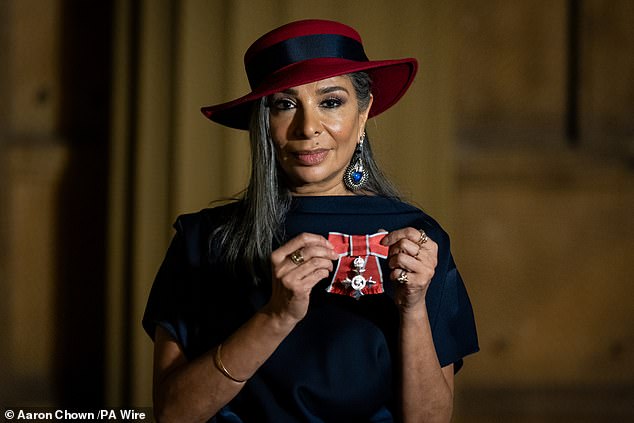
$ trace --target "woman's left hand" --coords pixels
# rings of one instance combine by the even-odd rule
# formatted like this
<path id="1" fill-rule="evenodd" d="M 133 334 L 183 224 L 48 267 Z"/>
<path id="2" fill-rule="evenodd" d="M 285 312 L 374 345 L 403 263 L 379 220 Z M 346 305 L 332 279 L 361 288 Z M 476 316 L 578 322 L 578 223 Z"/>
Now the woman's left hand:
<path id="1" fill-rule="evenodd" d="M 435 271 L 437 261 L 438 245 L 421 230 L 408 227 L 391 232 L 382 239 L 381 244 L 389 247 L 388 258 L 388 265 L 392 270 L 390 274 L 391 279 L 396 282 L 395 302 L 403 312 L 413 311 L 425 304 L 425 295 Z"/>

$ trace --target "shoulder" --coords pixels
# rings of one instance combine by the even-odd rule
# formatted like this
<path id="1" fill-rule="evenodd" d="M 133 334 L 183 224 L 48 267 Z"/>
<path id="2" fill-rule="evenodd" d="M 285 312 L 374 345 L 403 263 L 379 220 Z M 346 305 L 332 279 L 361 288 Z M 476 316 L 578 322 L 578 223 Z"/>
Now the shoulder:
<path id="1" fill-rule="evenodd" d="M 215 207 L 203 209 L 197 212 L 184 214 L 178 216 L 173 226 L 176 231 L 174 241 L 176 245 L 180 245 L 190 265 L 197 267 L 203 263 L 205 259 L 210 259 L 210 252 L 212 249 L 210 243 L 213 235 L 218 229 L 229 221 L 230 217 L 238 213 L 241 207 L 241 202 L 238 201 Z"/>
<path id="2" fill-rule="evenodd" d="M 196 212 L 183 214 L 178 216 L 174 224 L 176 231 L 185 235 L 191 235 L 202 232 L 210 232 L 227 222 L 229 218 L 237 213 L 240 209 L 242 204 L 239 200 L 231 203 L 209 208 L 206 208 Z"/>
<path id="3" fill-rule="evenodd" d="M 449 243 L 449 236 L 448 234 L 437 220 L 419 207 L 407 202 L 399 200 L 394 200 L 396 205 L 394 206 L 400 208 L 403 213 L 409 213 L 412 217 L 412 223 L 416 228 L 425 231 L 428 236 L 438 243 L 448 247 Z"/>

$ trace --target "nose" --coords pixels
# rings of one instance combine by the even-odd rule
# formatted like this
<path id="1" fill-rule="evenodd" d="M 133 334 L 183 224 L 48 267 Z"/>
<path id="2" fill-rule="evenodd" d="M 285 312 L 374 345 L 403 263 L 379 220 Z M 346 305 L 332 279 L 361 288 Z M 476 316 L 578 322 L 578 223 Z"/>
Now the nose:
<path id="1" fill-rule="evenodd" d="M 310 139 L 318 136 L 324 131 L 317 111 L 310 107 L 300 107 L 295 116 L 296 120 L 295 125 L 295 135 L 300 139 Z"/>

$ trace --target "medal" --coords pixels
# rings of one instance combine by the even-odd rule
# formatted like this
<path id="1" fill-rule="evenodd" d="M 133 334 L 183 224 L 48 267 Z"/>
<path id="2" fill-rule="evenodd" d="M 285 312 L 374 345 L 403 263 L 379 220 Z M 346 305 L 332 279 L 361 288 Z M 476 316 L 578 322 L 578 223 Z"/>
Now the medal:
<path id="1" fill-rule="evenodd" d="M 367 258 L 365 260 L 360 256 L 354 259 L 352 263 L 352 270 L 355 274 L 352 278 L 348 277 L 340 283 L 347 288 L 353 290 L 350 295 L 357 300 L 361 295 L 364 295 L 362 291 L 368 284 L 371 285 L 376 284 L 376 282 L 371 275 L 369 279 L 367 279 L 361 274 L 366 271 L 365 267 L 365 263 Z"/>
<path id="2" fill-rule="evenodd" d="M 350 296 L 358 300 L 363 295 L 384 293 L 382 274 L 378 258 L 387 258 L 388 248 L 379 243 L 388 232 L 382 232 L 369 235 L 350 235 L 330 232 L 328 238 L 339 255 L 337 266 L 327 292 Z"/>

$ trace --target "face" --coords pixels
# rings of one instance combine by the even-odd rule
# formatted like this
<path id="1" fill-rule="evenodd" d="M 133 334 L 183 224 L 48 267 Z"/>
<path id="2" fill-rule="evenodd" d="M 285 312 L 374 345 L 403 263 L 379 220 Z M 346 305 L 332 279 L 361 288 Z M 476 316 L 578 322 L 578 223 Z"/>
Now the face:
<path id="1" fill-rule="evenodd" d="M 349 194 L 343 182 L 343 174 L 351 159 L 360 137 L 363 132 L 371 104 L 363 111 L 359 110 L 354 86 L 348 76 L 338 76 L 299 86 L 271 95 L 268 100 L 270 111 L 270 131 L 276 150 L 278 161 L 289 182 L 291 191 L 296 195 L 336 195 Z"/>

